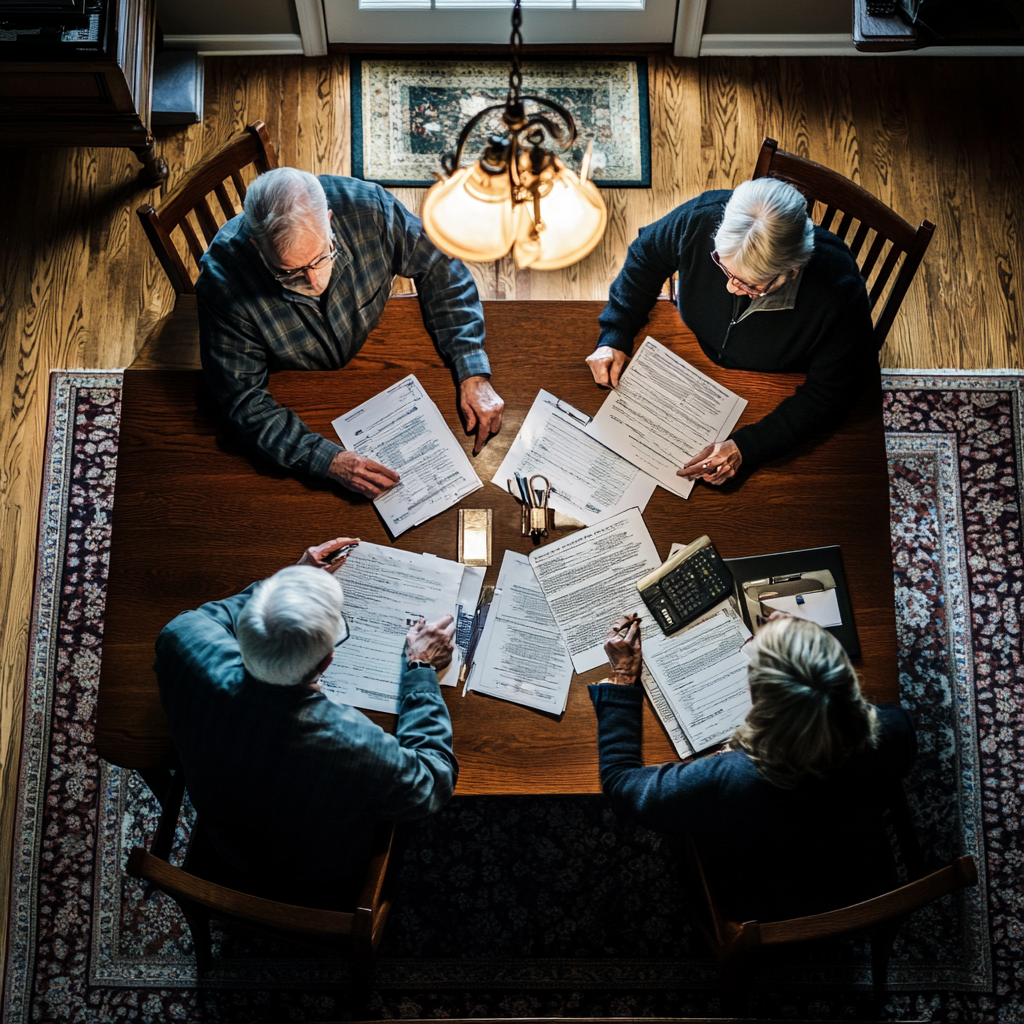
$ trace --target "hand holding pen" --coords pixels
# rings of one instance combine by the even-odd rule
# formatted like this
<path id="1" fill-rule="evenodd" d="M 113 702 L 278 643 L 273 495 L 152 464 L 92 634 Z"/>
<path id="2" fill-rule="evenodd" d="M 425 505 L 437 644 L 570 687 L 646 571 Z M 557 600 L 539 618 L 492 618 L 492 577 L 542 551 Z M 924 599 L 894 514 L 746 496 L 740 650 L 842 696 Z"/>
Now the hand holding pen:
<path id="1" fill-rule="evenodd" d="M 333 573 L 337 571 L 344 565 L 349 553 L 360 543 L 359 538 L 349 538 L 345 537 L 331 540 L 318 545 L 311 546 L 302 555 L 297 564 L 322 568 L 329 572 Z"/>
<path id="2" fill-rule="evenodd" d="M 613 673 L 606 681 L 622 685 L 635 685 L 639 680 L 642 667 L 641 622 L 639 615 L 631 614 L 620 617 L 611 625 L 604 647 Z"/>

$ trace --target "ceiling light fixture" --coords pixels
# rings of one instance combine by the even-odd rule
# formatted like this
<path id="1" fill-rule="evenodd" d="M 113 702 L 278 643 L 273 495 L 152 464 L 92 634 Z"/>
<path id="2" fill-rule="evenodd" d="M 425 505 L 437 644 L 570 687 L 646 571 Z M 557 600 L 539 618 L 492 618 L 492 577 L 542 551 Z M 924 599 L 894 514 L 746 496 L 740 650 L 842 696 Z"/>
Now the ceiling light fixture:
<path id="1" fill-rule="evenodd" d="M 441 161 L 444 173 L 425 195 L 421 216 L 428 236 L 444 253 L 476 263 L 497 260 L 512 250 L 517 267 L 544 270 L 560 269 L 580 261 L 596 247 L 606 229 L 607 211 L 601 195 L 589 177 L 593 143 L 589 144 L 577 176 L 552 150 L 543 147 L 547 136 L 565 153 L 577 139 L 573 117 L 562 105 L 535 95 L 521 95 L 521 0 L 515 0 L 512 13 L 512 64 L 506 103 L 487 107 L 471 118 L 459 135 L 455 152 L 445 154 Z M 473 131 L 488 114 L 501 110 L 501 120 L 508 134 L 490 134 L 481 157 L 470 166 L 460 167 L 464 146 Z M 542 108 L 526 112 L 526 102 Z"/>

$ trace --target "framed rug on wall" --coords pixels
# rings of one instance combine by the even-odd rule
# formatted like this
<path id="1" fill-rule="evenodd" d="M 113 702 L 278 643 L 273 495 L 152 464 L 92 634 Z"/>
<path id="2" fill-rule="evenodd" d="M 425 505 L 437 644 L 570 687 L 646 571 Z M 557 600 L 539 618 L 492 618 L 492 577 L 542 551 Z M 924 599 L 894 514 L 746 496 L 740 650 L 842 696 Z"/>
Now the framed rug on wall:
<path id="1" fill-rule="evenodd" d="M 504 103 L 508 92 L 509 61 L 505 59 L 382 59 L 353 57 L 351 62 L 352 176 L 387 186 L 426 187 L 434 184 L 443 153 L 455 150 L 460 129 L 483 107 Z M 650 188 L 650 134 L 647 61 L 643 59 L 529 60 L 522 65 L 524 95 L 538 94 L 567 108 L 577 122 L 577 139 L 571 150 L 559 156 L 576 171 L 588 144 L 593 139 L 595 153 L 591 177 L 598 187 Z M 484 137 L 502 129 L 499 111 L 479 125 L 467 145 L 464 164 L 482 149 Z"/>

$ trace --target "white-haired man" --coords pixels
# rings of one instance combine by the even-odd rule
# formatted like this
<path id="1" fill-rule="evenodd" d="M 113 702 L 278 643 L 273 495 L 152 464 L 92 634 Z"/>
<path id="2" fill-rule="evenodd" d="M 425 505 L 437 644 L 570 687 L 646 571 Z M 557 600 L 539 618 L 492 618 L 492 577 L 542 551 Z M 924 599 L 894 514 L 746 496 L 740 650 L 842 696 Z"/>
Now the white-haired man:
<path id="1" fill-rule="evenodd" d="M 399 474 L 310 430 L 294 412 L 277 404 L 267 391 L 268 371 L 280 369 L 337 370 L 354 357 L 380 318 L 396 274 L 415 280 L 425 324 L 459 383 L 459 403 L 468 433 L 475 433 L 475 455 L 500 428 L 504 403 L 491 386 L 482 307 L 473 280 L 464 264 L 441 253 L 424 233 L 422 223 L 380 186 L 355 179 L 280 168 L 259 175 L 248 188 L 243 213 L 224 224 L 202 259 L 197 285 L 202 365 L 208 385 L 241 437 L 283 467 L 334 481 L 373 499 L 398 482 Z"/>
<path id="2" fill-rule="evenodd" d="M 455 625 L 451 615 L 429 625 L 421 621 L 407 635 L 396 733 L 388 734 L 356 709 L 329 702 L 316 683 L 348 635 L 342 614 L 343 590 L 332 574 L 345 562 L 345 555 L 328 562 L 331 553 L 358 540 L 339 538 L 308 549 L 299 562 L 233 596 L 178 615 L 157 638 L 155 670 L 191 800 L 217 853 L 263 895 L 309 905 L 338 905 L 366 866 L 377 821 L 410 821 L 438 811 L 452 795 L 458 774 L 449 716 L 434 671 L 450 663 Z"/>
<path id="3" fill-rule="evenodd" d="M 609 300 L 599 319 L 602 328 L 597 348 L 586 360 L 598 385 L 616 387 L 637 335 L 667 278 L 678 271 L 678 309 L 706 355 L 720 366 L 753 371 L 806 373 L 806 382 L 764 419 L 736 430 L 728 440 L 706 447 L 676 473 L 720 485 L 744 465 L 745 472 L 782 455 L 811 436 L 838 425 L 853 406 L 871 369 L 878 370 L 865 283 L 845 242 L 809 220 L 806 200 L 793 185 L 768 177 L 742 183 L 733 191 L 709 191 L 682 205 L 657 222 L 642 229 L 609 293 Z"/>

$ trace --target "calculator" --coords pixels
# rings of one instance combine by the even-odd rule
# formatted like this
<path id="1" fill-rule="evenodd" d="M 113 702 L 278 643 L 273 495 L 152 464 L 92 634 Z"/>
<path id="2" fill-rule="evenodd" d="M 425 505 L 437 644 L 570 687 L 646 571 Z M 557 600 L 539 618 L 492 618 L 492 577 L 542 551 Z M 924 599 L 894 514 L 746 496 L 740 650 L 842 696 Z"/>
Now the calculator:
<path id="1" fill-rule="evenodd" d="M 666 635 L 674 633 L 732 594 L 734 590 L 734 577 L 708 537 L 704 535 L 673 556 L 657 570 L 637 582 L 637 590 Z"/>

